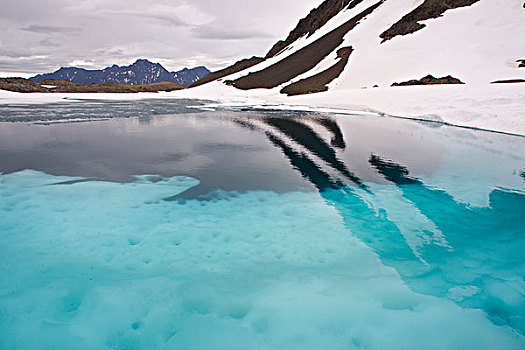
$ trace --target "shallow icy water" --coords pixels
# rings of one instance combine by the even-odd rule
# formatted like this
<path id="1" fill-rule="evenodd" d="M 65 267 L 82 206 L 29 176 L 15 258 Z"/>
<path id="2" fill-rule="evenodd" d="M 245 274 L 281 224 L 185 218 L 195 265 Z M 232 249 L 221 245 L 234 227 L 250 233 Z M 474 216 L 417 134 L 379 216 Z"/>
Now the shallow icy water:
<path id="1" fill-rule="evenodd" d="M 135 101 L 128 106 L 76 103 L 69 112 L 64 104 L 53 118 L 54 106 L 12 107 L 0 110 L 0 140 L 0 284 L 0 349 L 523 349 L 525 345 L 525 139 L 521 138 L 370 116 L 339 116 L 276 112 L 232 111 L 198 112 L 172 102 L 158 101 L 152 106 Z M 87 120 L 91 122 L 53 124 L 57 121 Z"/>

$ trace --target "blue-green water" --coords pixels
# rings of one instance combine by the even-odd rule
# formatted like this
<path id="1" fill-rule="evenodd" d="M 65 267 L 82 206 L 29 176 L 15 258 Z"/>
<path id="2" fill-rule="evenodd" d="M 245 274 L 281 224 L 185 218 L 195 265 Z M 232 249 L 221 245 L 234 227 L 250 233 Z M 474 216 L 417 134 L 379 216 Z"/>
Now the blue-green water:
<path id="1" fill-rule="evenodd" d="M 108 117 L 113 106 L 97 107 L 107 120 L 84 123 L 40 125 L 29 121 L 51 121 L 49 106 L 15 107 L 1 111 L 8 122 L 0 123 L 0 286 L 0 349 L 525 349 L 525 139 L 521 138 L 376 117 L 222 111 L 192 112 L 182 107 L 164 115 L 144 112 L 149 106 L 136 101 L 139 114 Z M 24 122 L 13 122 L 15 112 L 24 110 Z M 88 112 L 90 120 L 97 120 L 97 113 Z M 73 107 L 82 111 L 82 102 Z"/>

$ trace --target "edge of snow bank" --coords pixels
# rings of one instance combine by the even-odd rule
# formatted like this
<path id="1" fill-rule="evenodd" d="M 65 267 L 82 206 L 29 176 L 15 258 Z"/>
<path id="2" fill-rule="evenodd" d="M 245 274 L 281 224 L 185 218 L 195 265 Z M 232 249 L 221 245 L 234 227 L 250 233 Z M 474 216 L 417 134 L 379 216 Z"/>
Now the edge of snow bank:
<path id="1" fill-rule="evenodd" d="M 525 136 L 525 84 L 461 85 L 437 85 L 338 90 L 315 94 L 288 97 L 271 90 L 258 89 L 246 92 L 237 90 L 217 82 L 212 82 L 201 87 L 174 92 L 127 94 L 22 94 L 0 90 L 0 105 L 72 102 L 80 100 L 133 100 L 175 98 L 214 100 L 215 104 L 200 107 L 215 108 L 219 107 L 234 108 L 240 107 L 247 108 L 273 109 L 342 114 L 370 114 L 432 122 L 447 125 L 502 133 L 519 136 Z"/>

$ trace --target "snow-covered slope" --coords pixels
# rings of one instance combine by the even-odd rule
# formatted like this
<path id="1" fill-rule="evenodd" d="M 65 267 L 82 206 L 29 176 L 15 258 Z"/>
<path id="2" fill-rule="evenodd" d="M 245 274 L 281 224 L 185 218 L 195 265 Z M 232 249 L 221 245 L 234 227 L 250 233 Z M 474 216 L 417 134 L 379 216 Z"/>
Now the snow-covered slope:
<path id="1" fill-rule="evenodd" d="M 453 75 L 468 84 L 487 84 L 495 80 L 520 78 L 525 79 L 525 69 L 518 67 L 517 60 L 525 55 L 525 40 L 519 38 L 525 27 L 525 10 L 521 1 L 510 0 L 482 0 L 468 7 L 463 7 L 446 11 L 442 17 L 425 21 L 426 28 L 405 36 L 398 36 L 381 44 L 380 34 L 402 15 L 423 1 L 403 0 L 387 1 L 351 32 L 345 39 L 345 45 L 354 45 L 355 51 L 350 63 L 338 82 L 334 84 L 339 88 L 355 88 L 390 85 L 394 82 L 418 79 L 427 74 L 438 76 Z"/>
<path id="2" fill-rule="evenodd" d="M 343 88 L 356 88 L 371 87 L 375 85 L 388 86 L 395 82 L 421 78 L 429 73 L 438 76 L 453 75 L 468 84 L 487 84 L 496 80 L 517 79 L 525 79 L 525 69 L 519 67 L 518 60 L 525 58 L 525 40 L 520 40 L 520 34 L 525 26 L 525 10 L 521 1 L 497 0 L 480 0 L 471 5 L 446 10 L 441 17 L 421 21 L 426 27 L 411 34 L 397 36 L 383 43 L 380 35 L 402 18 L 427 1 L 438 2 L 429 0 L 383 0 L 363 0 L 352 8 L 341 12 L 313 35 L 299 39 L 275 57 L 238 74 L 227 78 L 234 80 L 244 76 L 248 73 L 260 72 L 269 67 L 282 64 L 302 49 L 320 40 L 337 30 L 348 21 L 358 16 L 375 5 L 380 5 L 361 19 L 359 23 L 346 34 L 342 43 L 336 46 L 315 68 L 295 77 L 291 81 L 313 75 L 334 64 L 337 50 L 341 48 L 350 46 L 354 48 L 348 64 L 340 78 L 333 82 L 330 87 Z M 286 86 L 286 82 L 278 87 Z"/>
<path id="3" fill-rule="evenodd" d="M 355 0 L 349 3 L 353 7 L 340 12 L 313 34 L 296 40 L 277 55 L 245 70 L 189 91 L 181 92 L 186 96 L 219 98 L 232 102 L 241 100 L 257 102 L 263 100 L 271 104 L 290 104 L 372 110 L 406 117 L 439 120 L 452 124 L 520 134 L 525 134 L 525 83 L 507 84 L 489 84 L 497 80 L 525 79 L 525 68 L 519 66 L 518 60 L 525 58 L 525 40 L 519 38 L 525 26 L 525 9 L 521 0 L 444 1 L 436 0 Z M 328 92 L 288 98 L 279 93 L 283 88 L 295 82 L 319 76 L 338 62 L 337 51 L 345 46 L 354 48 L 348 61 L 339 77 L 327 83 Z M 396 36 L 383 42 L 381 35 L 404 17 L 414 15 L 416 9 L 429 4 L 430 8 L 442 6 L 449 8 L 438 17 L 420 21 L 425 27 L 410 34 Z M 331 52 L 307 70 L 268 89 L 265 78 L 280 78 L 305 60 L 313 59 L 321 41 L 332 46 Z M 450 75 L 461 80 L 466 85 L 391 87 L 392 83 L 421 78 L 429 74 L 439 77 Z M 333 40 L 334 33 L 357 17 L 359 22 L 344 35 L 342 41 Z M 233 84 L 242 90 L 224 84 Z"/>

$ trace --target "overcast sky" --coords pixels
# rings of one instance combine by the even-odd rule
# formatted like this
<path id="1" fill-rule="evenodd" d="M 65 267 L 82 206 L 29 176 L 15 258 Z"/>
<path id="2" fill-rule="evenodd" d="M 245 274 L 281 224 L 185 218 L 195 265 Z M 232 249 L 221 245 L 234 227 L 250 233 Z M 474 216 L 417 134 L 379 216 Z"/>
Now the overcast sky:
<path id="1" fill-rule="evenodd" d="M 146 58 L 162 64 L 171 71 L 203 64 L 212 70 L 220 68 L 241 58 L 264 55 L 277 40 L 284 39 L 300 18 L 306 16 L 311 9 L 319 5 L 323 0 L 95 0 L 0 0 L 0 76 L 25 76 L 54 71 L 62 66 L 75 66 L 91 69 L 99 69 L 113 64 L 127 65 L 139 58 Z"/>

